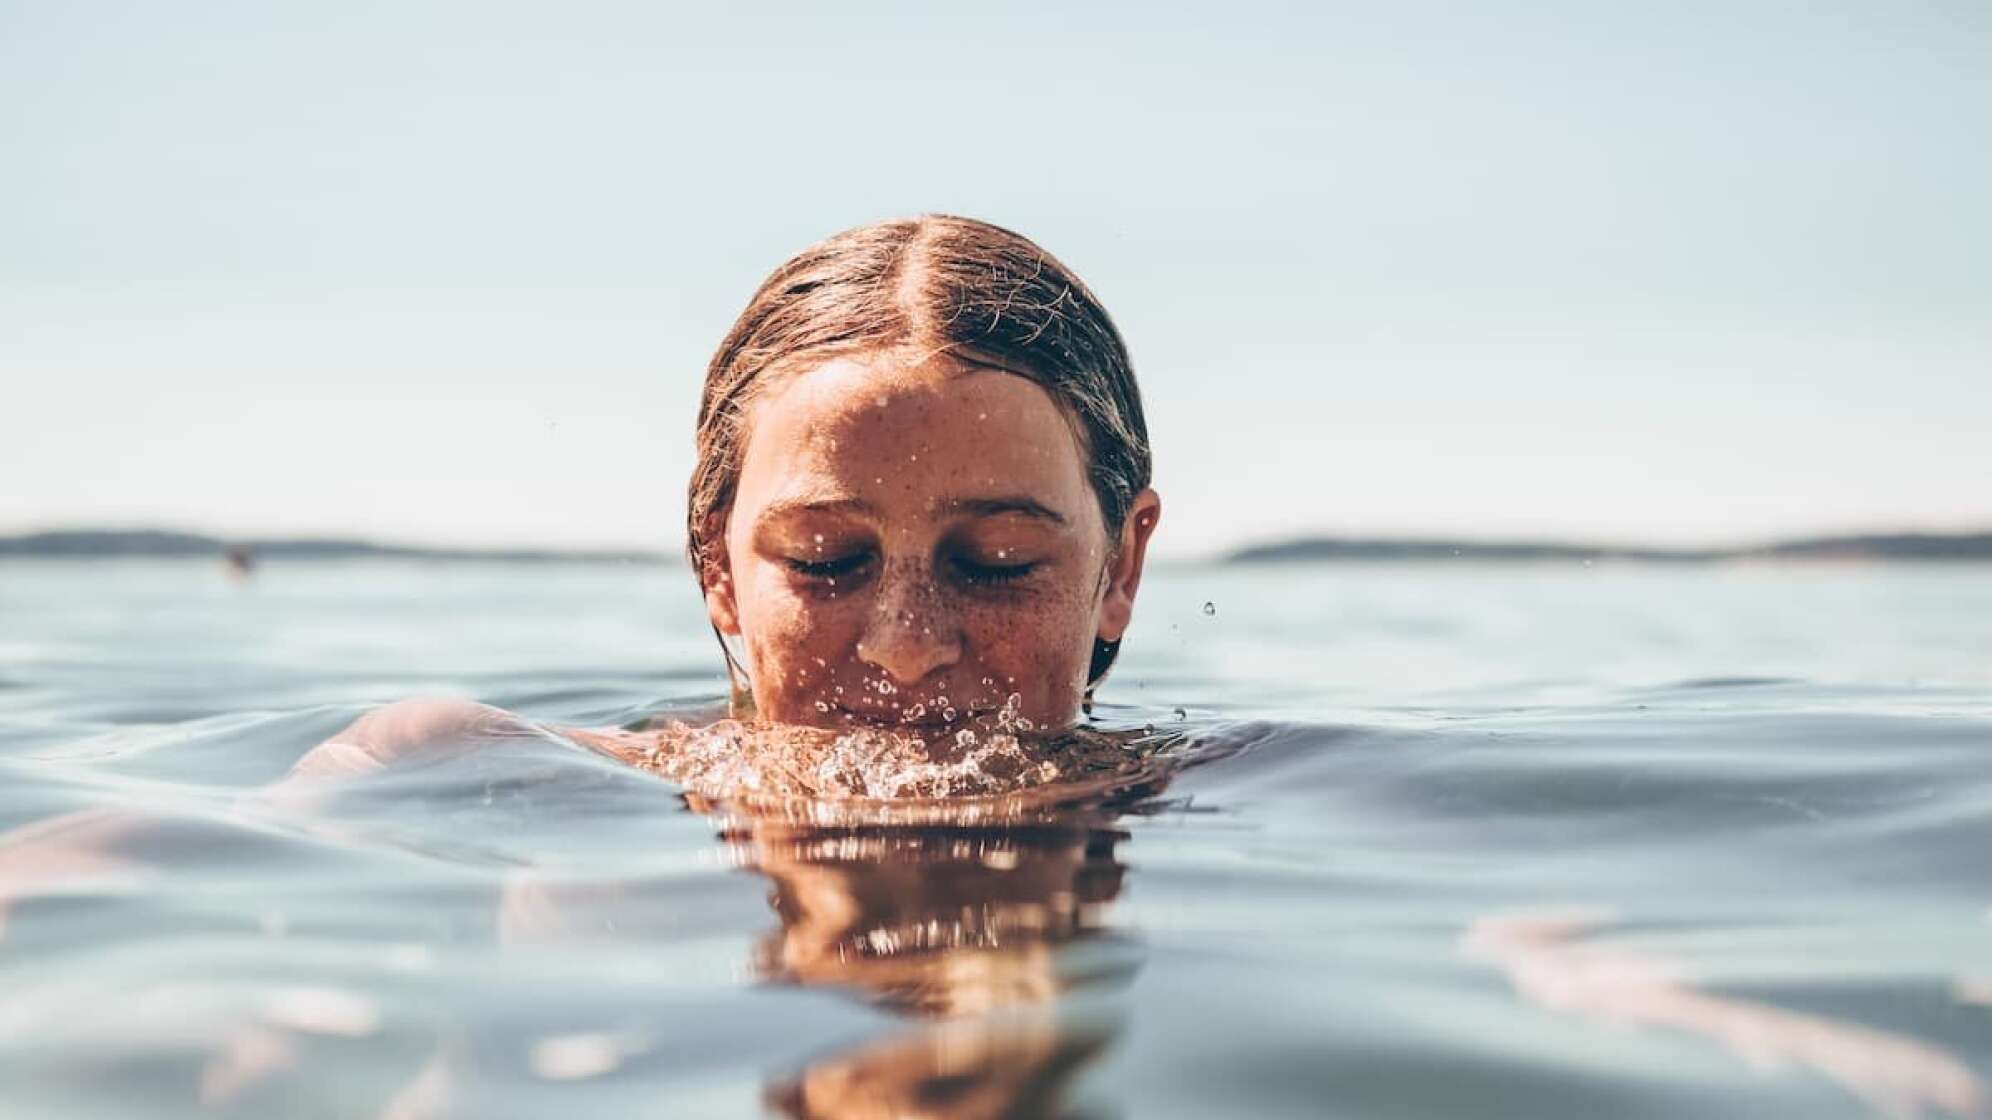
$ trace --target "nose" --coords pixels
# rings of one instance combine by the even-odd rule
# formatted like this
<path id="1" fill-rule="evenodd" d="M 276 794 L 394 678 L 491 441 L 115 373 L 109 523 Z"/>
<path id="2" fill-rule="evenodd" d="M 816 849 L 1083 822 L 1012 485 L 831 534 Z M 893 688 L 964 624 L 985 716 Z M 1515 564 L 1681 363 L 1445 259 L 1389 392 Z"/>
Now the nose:
<path id="1" fill-rule="evenodd" d="M 856 650 L 858 657 L 903 685 L 912 685 L 959 661 L 962 653 L 959 622 L 928 574 L 904 570 L 884 572 L 879 593 Z"/>

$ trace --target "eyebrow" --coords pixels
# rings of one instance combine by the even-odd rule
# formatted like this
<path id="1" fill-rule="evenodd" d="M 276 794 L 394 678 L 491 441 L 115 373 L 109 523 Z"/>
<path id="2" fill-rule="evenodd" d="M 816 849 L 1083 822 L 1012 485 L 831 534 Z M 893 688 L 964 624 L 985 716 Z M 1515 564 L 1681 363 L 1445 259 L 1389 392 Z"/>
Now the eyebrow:
<path id="1" fill-rule="evenodd" d="M 936 503 L 936 513 L 965 513 L 977 516 L 993 516 L 1007 514 L 1016 514 L 1062 526 L 1068 522 L 1064 515 L 1026 496 L 1012 495 L 995 497 L 948 499 Z"/>
<path id="2" fill-rule="evenodd" d="M 815 498 L 801 497 L 772 502 L 762 510 L 758 520 L 764 522 L 804 513 L 833 513 L 867 515 L 876 515 L 876 509 L 871 504 L 856 498 Z"/>
<path id="3" fill-rule="evenodd" d="M 1023 494 L 991 497 L 941 499 L 934 504 L 932 513 L 935 517 L 957 514 L 985 517 L 1013 514 L 1061 526 L 1069 522 L 1063 514 Z M 876 506 L 857 498 L 798 498 L 773 502 L 762 510 L 759 520 L 765 522 L 805 513 L 851 514 L 876 517 Z"/>

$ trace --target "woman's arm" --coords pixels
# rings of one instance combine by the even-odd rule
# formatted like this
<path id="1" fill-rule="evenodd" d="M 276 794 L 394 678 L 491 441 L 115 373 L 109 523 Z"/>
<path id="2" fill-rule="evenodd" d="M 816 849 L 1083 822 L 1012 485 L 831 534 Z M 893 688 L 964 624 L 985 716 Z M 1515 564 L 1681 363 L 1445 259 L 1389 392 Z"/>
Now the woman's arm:
<path id="1" fill-rule="evenodd" d="M 310 811 L 348 781 L 403 765 L 445 761 L 503 737 L 541 735 L 551 730 L 594 749 L 627 759 L 632 748 L 619 733 L 544 728 L 498 708 L 465 700 L 429 698 L 403 701 L 372 710 L 305 754 L 282 779 L 245 792 L 241 805 L 246 810 Z M 0 835 L 0 938 L 4 938 L 8 910 L 19 899 L 71 890 L 99 891 L 149 879 L 174 851 L 216 842 L 214 822 L 147 812 L 137 808 L 98 807 L 39 820 Z"/>

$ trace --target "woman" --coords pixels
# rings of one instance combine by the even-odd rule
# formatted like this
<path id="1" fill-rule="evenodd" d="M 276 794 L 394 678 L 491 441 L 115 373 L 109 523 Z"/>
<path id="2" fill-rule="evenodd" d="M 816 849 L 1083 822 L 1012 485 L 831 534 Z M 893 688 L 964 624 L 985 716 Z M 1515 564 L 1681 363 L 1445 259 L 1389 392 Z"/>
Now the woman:
<path id="1" fill-rule="evenodd" d="M 800 252 L 764 281 L 721 344 L 705 375 L 687 517 L 688 551 L 733 682 L 733 715 L 786 729 L 890 730 L 935 755 L 986 729 L 1067 728 L 1111 666 L 1131 618 L 1148 542 L 1159 517 L 1143 411 L 1126 348 L 1103 307 L 1073 273 L 1026 238 L 980 221 L 942 215 L 859 226 Z M 304 760 L 304 775 L 372 768 L 429 745 L 460 743 L 516 726 L 504 713 L 460 702 L 414 701 L 375 711 Z M 569 732 L 573 737 L 624 756 L 668 763 L 682 744 L 626 732 Z M 788 734 L 779 749 L 798 750 L 811 739 Z"/>

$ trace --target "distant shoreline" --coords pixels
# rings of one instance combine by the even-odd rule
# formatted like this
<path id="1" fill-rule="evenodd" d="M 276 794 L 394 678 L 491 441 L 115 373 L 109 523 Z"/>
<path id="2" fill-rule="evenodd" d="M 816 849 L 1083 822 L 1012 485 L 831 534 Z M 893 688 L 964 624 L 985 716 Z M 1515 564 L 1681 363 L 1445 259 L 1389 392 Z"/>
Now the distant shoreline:
<path id="1" fill-rule="evenodd" d="M 1214 558 L 1215 563 L 1231 565 L 1355 562 L 1592 562 L 1607 561 L 1694 564 L 1756 560 L 1953 562 L 1992 561 L 1992 532 L 1864 534 L 1804 537 L 1733 547 L 1678 549 L 1532 541 L 1487 542 L 1441 538 L 1389 538 L 1308 536 L 1238 548 Z M 258 561 L 371 559 L 519 564 L 659 564 L 678 560 L 677 552 L 634 550 L 582 550 L 424 547 L 345 538 L 232 539 L 164 530 L 77 529 L 0 536 L 0 559 L 102 560 L 160 558 L 210 558 L 221 562 L 234 550 Z"/>
<path id="2" fill-rule="evenodd" d="M 382 543 L 353 538 L 310 538 L 226 539 L 200 534 L 158 530 L 64 530 L 0 537 L 0 559 L 58 559 L 87 560 L 197 558 L 225 559 L 233 549 L 258 561 L 383 559 L 425 561 L 467 561 L 515 564 L 608 563 L 649 564 L 665 562 L 666 553 L 635 550 L 580 550 L 428 547 Z"/>
<path id="3" fill-rule="evenodd" d="M 1441 539 L 1309 537 L 1245 547 L 1226 554 L 1221 561 L 1232 564 L 1352 561 L 1536 561 L 1569 562 L 1624 561 L 1683 564 L 1762 560 L 1841 561 L 1992 561 L 1992 532 L 1948 534 L 1924 533 L 1869 534 L 1803 537 L 1757 544 L 1709 548 L 1661 548 L 1523 541 L 1496 542 Z"/>

